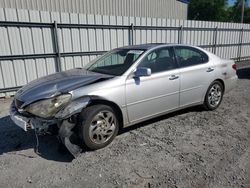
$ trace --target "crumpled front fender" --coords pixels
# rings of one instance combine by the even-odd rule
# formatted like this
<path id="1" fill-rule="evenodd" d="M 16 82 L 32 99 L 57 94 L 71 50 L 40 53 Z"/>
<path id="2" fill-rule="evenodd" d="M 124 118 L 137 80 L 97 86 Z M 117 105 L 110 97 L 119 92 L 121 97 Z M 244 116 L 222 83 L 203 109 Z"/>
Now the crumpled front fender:
<path id="1" fill-rule="evenodd" d="M 89 96 L 85 96 L 80 98 L 79 98 L 73 101 L 64 108 L 58 112 L 55 116 L 55 118 L 60 119 L 66 119 L 70 117 L 75 114 L 80 113 L 84 107 L 85 108 L 88 105 L 91 99 Z"/>

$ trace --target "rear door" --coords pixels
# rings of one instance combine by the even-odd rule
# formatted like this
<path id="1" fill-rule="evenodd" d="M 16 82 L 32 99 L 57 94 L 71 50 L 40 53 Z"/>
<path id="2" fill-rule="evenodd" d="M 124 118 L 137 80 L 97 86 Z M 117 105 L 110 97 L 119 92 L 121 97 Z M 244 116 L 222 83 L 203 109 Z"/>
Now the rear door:
<path id="1" fill-rule="evenodd" d="M 209 86 L 214 78 L 214 65 L 210 62 L 207 54 L 200 50 L 196 48 L 185 46 L 176 46 L 175 49 L 176 58 L 180 67 L 180 107 L 182 107 L 198 103 L 204 100 L 204 96 Z"/>

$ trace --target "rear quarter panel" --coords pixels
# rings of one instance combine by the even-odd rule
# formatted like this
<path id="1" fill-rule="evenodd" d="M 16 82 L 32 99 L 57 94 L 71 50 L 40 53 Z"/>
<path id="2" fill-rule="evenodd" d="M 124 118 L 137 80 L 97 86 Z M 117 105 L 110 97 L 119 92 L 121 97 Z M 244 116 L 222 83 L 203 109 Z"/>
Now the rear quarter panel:
<path id="1" fill-rule="evenodd" d="M 233 89 L 235 87 L 236 87 L 237 82 L 238 78 L 236 74 L 236 69 L 235 71 L 232 67 L 235 62 L 232 60 L 222 59 L 214 55 L 212 55 L 212 58 L 214 62 L 215 67 L 215 79 L 219 79 L 223 80 L 225 86 L 224 91 L 226 93 Z"/>
<path id="2" fill-rule="evenodd" d="M 236 63 L 232 60 L 228 60 L 222 59 L 221 62 L 222 69 L 222 73 L 225 85 L 225 93 L 230 91 L 234 88 L 236 87 L 238 78 L 237 73 L 236 75 L 236 70 L 232 68 L 233 64 L 234 64 Z"/>

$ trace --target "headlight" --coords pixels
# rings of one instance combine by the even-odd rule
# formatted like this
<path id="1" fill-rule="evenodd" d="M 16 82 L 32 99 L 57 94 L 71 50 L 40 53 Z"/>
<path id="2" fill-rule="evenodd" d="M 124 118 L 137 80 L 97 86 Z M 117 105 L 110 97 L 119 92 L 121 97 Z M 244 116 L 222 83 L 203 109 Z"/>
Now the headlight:
<path id="1" fill-rule="evenodd" d="M 61 95 L 53 98 L 42 100 L 41 100 L 30 105 L 24 110 L 28 111 L 30 113 L 43 118 L 46 118 L 54 116 L 57 112 L 69 102 L 71 98 L 71 95 L 69 94 L 64 94 L 66 95 Z"/>

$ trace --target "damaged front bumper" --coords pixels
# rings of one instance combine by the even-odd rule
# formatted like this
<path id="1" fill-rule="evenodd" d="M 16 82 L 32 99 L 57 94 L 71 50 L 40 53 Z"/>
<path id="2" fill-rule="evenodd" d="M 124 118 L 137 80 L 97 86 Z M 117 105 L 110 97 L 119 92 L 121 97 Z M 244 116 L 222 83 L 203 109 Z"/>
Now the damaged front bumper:
<path id="1" fill-rule="evenodd" d="M 42 133 L 47 132 L 47 131 L 51 125 L 58 126 L 59 128 L 59 135 L 60 140 L 65 146 L 68 150 L 75 158 L 78 157 L 82 150 L 78 145 L 72 142 L 72 137 L 74 137 L 77 135 L 71 130 L 75 127 L 76 123 L 71 123 L 67 120 L 69 119 L 59 120 L 56 119 L 48 120 L 35 117 L 28 117 L 20 113 L 13 102 L 12 103 L 10 109 L 10 116 L 12 120 L 14 123 L 25 131 L 27 131 L 33 129 L 35 130 L 35 133 Z M 35 149 L 38 150 L 38 148 Z"/>
<path id="2" fill-rule="evenodd" d="M 29 115 L 25 115 L 25 112 L 21 112 L 24 110 L 17 108 L 14 101 L 12 103 L 10 107 L 10 116 L 13 121 L 20 127 L 24 130 L 26 131 L 29 129 L 36 129 L 36 131 L 46 131 L 50 125 L 57 124 L 61 124 L 62 121 L 67 119 L 71 117 L 76 114 L 80 113 L 84 107 L 85 108 L 87 106 L 90 100 L 90 97 L 83 97 L 76 100 L 72 101 L 62 109 L 56 114 L 55 113 L 54 119 L 45 119 L 34 116 Z"/>
<path id="3" fill-rule="evenodd" d="M 52 119 L 53 120 L 48 120 L 35 117 L 28 117 L 20 113 L 16 107 L 15 106 L 14 102 L 12 102 L 9 113 L 11 118 L 14 123 L 25 131 L 27 131 L 30 129 L 34 129 L 39 132 L 43 132 L 47 130 L 48 129 L 50 125 L 57 124 L 57 121 Z"/>

